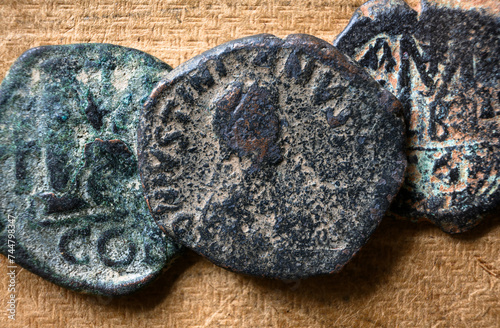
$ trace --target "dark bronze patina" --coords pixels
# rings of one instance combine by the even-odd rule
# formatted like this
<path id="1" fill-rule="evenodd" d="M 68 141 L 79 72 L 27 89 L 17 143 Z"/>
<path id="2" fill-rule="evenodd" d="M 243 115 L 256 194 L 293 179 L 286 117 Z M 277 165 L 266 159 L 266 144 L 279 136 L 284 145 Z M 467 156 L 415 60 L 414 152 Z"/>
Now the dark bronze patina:
<path id="1" fill-rule="evenodd" d="M 279 100 L 277 94 L 277 90 L 271 90 L 265 87 L 259 87 L 256 82 L 250 86 L 243 96 L 244 84 L 239 84 L 229 87 L 231 88 L 226 95 L 216 102 L 215 107 L 216 112 L 213 125 L 214 125 L 216 133 L 220 138 L 221 142 L 221 147 L 227 146 L 240 157 L 248 156 L 254 159 L 253 165 L 255 169 L 264 163 L 275 164 L 281 160 L 281 156 L 279 147 L 277 143 L 279 135 L 279 120 L 276 114 Z"/>
<path id="2" fill-rule="evenodd" d="M 270 35 L 259 35 L 229 42 L 204 53 L 173 70 L 153 91 L 141 115 L 138 137 L 139 167 L 149 206 L 156 220 L 168 235 L 225 268 L 250 274 L 287 279 L 336 272 L 347 262 L 368 239 L 400 187 L 405 169 L 403 122 L 400 103 L 362 70 L 325 41 L 306 35 L 292 35 L 283 40 Z"/>
<path id="3" fill-rule="evenodd" d="M 418 13 L 401 0 L 378 0 L 367 2 L 357 10 L 347 27 L 334 42 L 335 46 L 354 59 L 385 87 L 398 97 L 403 105 L 407 124 L 407 152 L 409 164 L 404 185 L 391 210 L 398 215 L 413 218 L 427 218 L 446 232 L 455 233 L 466 231 L 478 224 L 486 214 L 498 208 L 500 201 L 500 150 L 500 107 L 498 87 L 500 80 L 500 67 L 498 57 L 500 50 L 500 5 L 486 1 L 456 1 L 450 0 L 422 1 Z"/>

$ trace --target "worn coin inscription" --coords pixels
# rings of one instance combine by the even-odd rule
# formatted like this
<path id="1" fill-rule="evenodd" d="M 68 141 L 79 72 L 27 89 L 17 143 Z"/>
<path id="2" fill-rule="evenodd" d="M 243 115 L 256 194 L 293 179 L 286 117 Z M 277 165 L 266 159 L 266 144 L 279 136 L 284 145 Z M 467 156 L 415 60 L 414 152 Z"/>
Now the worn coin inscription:
<path id="1" fill-rule="evenodd" d="M 7 242 L 0 243 L 0 252 L 15 258 L 15 262 L 57 284 L 74 290 L 105 295 L 118 295 L 136 290 L 157 276 L 166 263 L 177 253 L 177 246 L 169 241 L 157 226 L 148 211 L 137 169 L 136 146 L 136 132 L 139 110 L 161 75 L 169 71 L 170 67 L 155 58 L 137 50 L 104 44 L 81 44 L 75 45 L 42 47 L 29 50 L 14 63 L 0 87 L 0 168 L 1 172 L 0 195 L 0 239 L 6 241 L 8 233 L 14 231 L 15 245 L 9 248 Z"/>
<path id="2" fill-rule="evenodd" d="M 405 170 L 403 118 L 399 112 L 400 103 L 362 70 L 325 41 L 306 35 L 292 35 L 283 40 L 270 35 L 259 35 L 229 42 L 204 53 L 173 70 L 154 90 L 141 115 L 138 134 L 139 168 L 150 208 L 154 217 L 169 235 L 217 264 L 238 272 L 277 278 L 296 278 L 338 271 L 362 246 L 376 227 L 400 185 Z"/>
<path id="3" fill-rule="evenodd" d="M 422 1 L 420 13 L 410 8 L 405 2 L 396 0 L 377 0 L 367 2 L 357 10 L 347 27 L 334 42 L 335 46 L 354 59 L 385 87 L 398 97 L 404 107 L 407 123 L 407 151 L 409 165 L 404 185 L 392 208 L 396 214 L 417 218 L 428 218 L 446 232 L 454 233 L 468 230 L 478 224 L 485 213 L 497 207 L 500 199 L 499 183 L 500 143 L 500 109 L 499 96 L 500 68 L 498 57 L 500 50 L 500 8 L 466 8 L 466 1 L 458 7 L 431 1 Z"/>

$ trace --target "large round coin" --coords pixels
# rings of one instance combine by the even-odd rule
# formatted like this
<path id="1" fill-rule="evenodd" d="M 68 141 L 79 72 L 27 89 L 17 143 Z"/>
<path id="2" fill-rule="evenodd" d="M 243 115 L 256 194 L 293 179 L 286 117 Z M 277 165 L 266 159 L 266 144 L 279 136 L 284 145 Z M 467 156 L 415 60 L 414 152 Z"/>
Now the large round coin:
<path id="1" fill-rule="evenodd" d="M 32 49 L 23 54 L 14 64 L 0 87 L 0 168 L 1 172 L 0 195 L 0 250 L 8 259 L 57 284 L 74 290 L 105 295 L 118 295 L 136 290 L 157 276 L 165 265 L 177 253 L 177 246 L 168 241 L 148 212 L 137 170 L 136 147 L 136 132 L 139 110 L 160 76 L 170 71 L 170 67 L 157 59 L 137 50 L 105 44 L 82 44 L 62 46 L 49 46 Z"/>
<path id="2" fill-rule="evenodd" d="M 407 120 L 407 153 L 409 164 L 404 185 L 391 209 L 398 215 L 413 218 L 426 218 L 448 233 L 464 232 L 476 226 L 488 212 L 493 212 L 500 204 L 500 101 L 499 97 L 500 69 L 498 57 L 500 50 L 500 6 L 493 1 L 472 1 L 432 0 L 422 1 L 418 12 L 410 7 L 402 0 L 373 0 L 366 3 L 357 10 L 347 27 L 334 42 L 335 46 L 355 60 L 402 102 Z"/>
<path id="3" fill-rule="evenodd" d="M 229 42 L 204 53 L 173 70 L 154 90 L 141 115 L 139 131 L 139 166 L 149 205 L 154 217 L 169 235 L 217 264 L 235 271 L 256 275 L 290 279 L 337 271 L 357 252 L 377 226 L 402 181 L 406 163 L 403 151 L 404 131 L 399 102 L 362 70 L 326 42 L 308 35 L 292 35 L 283 40 L 270 35 L 259 35 Z"/>

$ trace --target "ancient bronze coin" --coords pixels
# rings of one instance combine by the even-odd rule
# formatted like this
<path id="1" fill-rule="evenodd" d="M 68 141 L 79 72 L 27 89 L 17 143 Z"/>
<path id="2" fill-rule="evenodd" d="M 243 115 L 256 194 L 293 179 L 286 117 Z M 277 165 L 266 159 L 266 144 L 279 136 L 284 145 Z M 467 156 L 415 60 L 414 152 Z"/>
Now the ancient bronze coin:
<path id="1" fill-rule="evenodd" d="M 168 65 L 149 55 L 137 50 L 106 44 L 80 44 L 34 48 L 26 52 L 14 63 L 0 87 L 0 168 L 1 172 L 0 195 L 0 250 L 8 259 L 57 284 L 74 290 L 105 295 L 117 295 L 132 292 L 155 278 L 178 251 L 178 246 L 169 241 L 155 223 L 148 211 L 138 173 L 136 153 L 136 132 L 140 108 L 160 77 L 171 69 Z"/>
<path id="2" fill-rule="evenodd" d="M 404 154 L 404 125 L 399 102 L 366 73 L 325 41 L 306 35 L 292 35 L 283 40 L 270 35 L 259 35 L 233 41 L 212 49 L 174 69 L 154 90 L 141 113 L 138 134 L 139 169 L 151 211 L 154 217 L 167 234 L 219 265 L 238 272 L 277 278 L 297 278 L 339 271 L 367 240 L 376 227 L 402 183 L 406 162 Z"/>
<path id="3" fill-rule="evenodd" d="M 451 233 L 463 232 L 477 225 L 487 212 L 494 210 L 500 204 L 500 150 L 500 108 L 499 97 L 500 67 L 498 57 L 500 50 L 500 6 L 479 8 L 480 3 L 475 3 L 475 7 L 467 9 L 464 1 L 459 7 L 450 5 L 452 1 L 423 1 L 418 12 L 409 7 L 405 2 L 396 0 L 379 0 L 368 2 L 358 9 L 347 27 L 334 42 L 338 49 L 350 56 L 366 69 L 376 79 L 402 101 L 407 122 L 407 152 L 409 164 L 404 186 L 390 209 L 398 215 L 413 218 L 427 218 L 445 231 Z"/>

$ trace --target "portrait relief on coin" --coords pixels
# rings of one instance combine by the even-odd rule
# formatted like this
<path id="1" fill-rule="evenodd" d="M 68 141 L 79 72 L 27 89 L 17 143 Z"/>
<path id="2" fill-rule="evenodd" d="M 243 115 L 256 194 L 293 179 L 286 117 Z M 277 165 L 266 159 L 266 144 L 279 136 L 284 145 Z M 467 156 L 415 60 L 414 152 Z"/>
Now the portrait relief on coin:
<path id="1" fill-rule="evenodd" d="M 409 163 L 405 182 L 391 209 L 396 214 L 408 217 L 429 219 L 446 232 L 454 233 L 466 231 L 479 223 L 486 213 L 498 208 L 500 199 L 500 177 L 499 173 L 500 155 L 500 103 L 499 96 L 500 68 L 498 58 L 500 51 L 500 8 L 497 4 L 489 7 L 476 2 L 467 6 L 467 1 L 457 2 L 452 0 L 422 1 L 419 12 L 411 8 L 403 0 L 378 0 L 367 2 L 357 10 L 347 27 L 335 40 L 334 45 L 361 65 L 386 88 L 399 98 L 404 108 L 407 125 L 407 152 Z"/>
<path id="2" fill-rule="evenodd" d="M 26 52 L 14 63 L 0 87 L 0 165 L 2 181 L 0 185 L 0 238 L 5 239 L 10 230 L 14 232 L 16 244 L 11 254 L 5 243 L 0 244 L 0 252 L 14 256 L 16 263 L 57 284 L 79 291 L 104 295 L 124 294 L 136 290 L 157 276 L 165 265 L 177 252 L 177 246 L 169 241 L 157 226 L 148 211 L 137 169 L 136 132 L 139 110 L 156 82 L 172 68 L 157 59 L 137 50 L 105 44 L 82 44 L 34 48 Z M 6 229 L 12 223 L 12 229 Z"/>
<path id="3" fill-rule="evenodd" d="M 366 241 L 379 222 L 401 183 L 406 165 L 404 154 L 404 131 L 399 102 L 363 71 L 326 42 L 308 35 L 292 35 L 283 40 L 270 35 L 258 35 L 229 42 L 206 52 L 181 65 L 167 75 L 153 91 L 141 114 L 138 135 L 139 168 L 149 205 L 155 219 L 168 235 L 219 265 L 238 272 L 277 278 L 297 278 L 338 271 Z"/>

